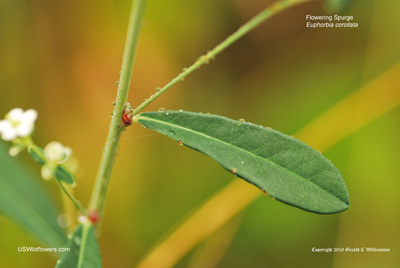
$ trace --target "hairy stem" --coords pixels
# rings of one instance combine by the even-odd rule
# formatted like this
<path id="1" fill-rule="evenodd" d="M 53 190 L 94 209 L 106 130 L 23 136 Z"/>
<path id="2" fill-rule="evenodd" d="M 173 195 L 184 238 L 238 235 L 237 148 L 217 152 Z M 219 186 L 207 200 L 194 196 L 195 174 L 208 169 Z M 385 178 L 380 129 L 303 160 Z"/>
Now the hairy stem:
<path id="1" fill-rule="evenodd" d="M 184 68 L 182 72 L 163 87 L 158 89 L 155 94 L 154 94 L 136 108 L 133 111 L 133 116 L 137 114 L 141 111 L 152 102 L 164 93 L 170 88 L 178 82 L 183 80 L 187 76 L 195 70 L 212 60 L 221 52 L 242 37 L 259 25 L 267 19 L 283 10 L 284 10 L 298 3 L 312 1 L 310 0 L 282 0 L 284 1 L 279 1 L 270 6 L 266 8 L 253 18 L 245 24 L 240 27 L 239 29 L 210 51 L 209 51 L 204 55 L 199 57 L 190 67 Z"/>
<path id="2" fill-rule="evenodd" d="M 118 146 L 119 141 L 123 127 L 121 127 L 121 120 L 123 111 L 123 107 L 127 99 L 131 78 L 139 35 L 141 27 L 141 22 L 145 8 L 146 0 L 135 0 L 131 10 L 126 42 L 123 59 L 115 107 L 113 113 L 108 135 L 99 167 L 95 184 L 89 206 L 89 210 L 93 210 L 98 212 L 101 216 L 103 209 L 107 190 Z"/>

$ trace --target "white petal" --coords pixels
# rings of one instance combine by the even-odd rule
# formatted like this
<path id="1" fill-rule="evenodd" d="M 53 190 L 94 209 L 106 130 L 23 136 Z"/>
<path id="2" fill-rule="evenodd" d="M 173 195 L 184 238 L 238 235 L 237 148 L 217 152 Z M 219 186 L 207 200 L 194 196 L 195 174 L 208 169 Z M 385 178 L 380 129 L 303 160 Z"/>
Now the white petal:
<path id="1" fill-rule="evenodd" d="M 27 124 L 23 123 L 25 124 L 20 124 L 15 130 L 17 135 L 20 137 L 25 137 L 32 133 L 33 128 L 33 124 Z"/>
<path id="2" fill-rule="evenodd" d="M 9 121 L 7 120 L 1 120 L 0 123 L 0 132 L 6 131 L 12 128 L 12 127 Z"/>
<path id="3" fill-rule="evenodd" d="M 49 167 L 45 165 L 43 166 L 42 166 L 41 170 L 41 174 L 43 178 L 43 179 L 48 180 L 52 178 L 53 174 L 52 175 L 53 171 L 50 167 Z"/>
<path id="4" fill-rule="evenodd" d="M 2 139 L 6 141 L 10 141 L 15 139 L 16 137 L 17 139 L 17 134 L 13 128 L 8 128 L 10 129 L 7 129 L 3 131 L 2 132 Z"/>
<path id="5" fill-rule="evenodd" d="M 48 160 L 52 161 L 53 162 L 58 162 L 63 160 L 64 156 L 64 148 L 62 144 L 58 142 L 50 142 L 44 149 L 44 154 Z"/>
<path id="6" fill-rule="evenodd" d="M 11 157 L 15 157 L 16 156 L 22 151 L 26 148 L 25 147 L 16 145 L 12 146 L 9 150 L 9 154 Z"/>
<path id="7" fill-rule="evenodd" d="M 65 163 L 68 159 L 69 161 L 69 159 L 72 154 L 72 149 L 68 147 L 64 147 L 63 150 L 63 157 L 61 161 L 60 159 L 60 163 Z"/>
<path id="8" fill-rule="evenodd" d="M 13 121 L 21 121 L 23 117 L 23 110 L 20 108 L 15 108 L 13 109 L 8 113 L 7 118 Z"/>
<path id="9" fill-rule="evenodd" d="M 30 123 L 34 123 L 37 118 L 37 114 L 36 110 L 32 109 L 28 109 L 30 110 L 25 111 L 23 115 L 23 122 Z"/>

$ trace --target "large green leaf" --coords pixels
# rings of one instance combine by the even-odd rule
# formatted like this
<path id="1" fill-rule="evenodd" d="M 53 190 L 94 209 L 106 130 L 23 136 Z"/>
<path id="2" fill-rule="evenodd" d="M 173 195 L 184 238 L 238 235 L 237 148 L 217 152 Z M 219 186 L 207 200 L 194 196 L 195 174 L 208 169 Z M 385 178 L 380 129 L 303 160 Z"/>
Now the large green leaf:
<path id="1" fill-rule="evenodd" d="M 57 221 L 58 213 L 53 201 L 40 184 L 41 180 L 36 179 L 25 171 L 23 166 L 19 164 L 17 160 L 10 157 L 2 144 L 0 144 L 0 213 L 4 214 L 9 217 L 21 226 L 26 229 L 47 246 L 56 247 L 60 247 L 65 243 L 66 239 L 64 231 L 58 226 Z"/>
<path id="2" fill-rule="evenodd" d="M 250 123 L 232 120 L 221 116 L 179 111 L 166 111 L 162 112 L 147 112 L 136 116 L 136 120 L 146 127 L 166 135 L 182 144 L 206 154 L 217 161 L 226 169 L 256 186 L 278 200 L 305 210 L 323 214 L 336 213 L 345 210 L 349 207 L 349 198 L 346 186 L 339 172 L 332 163 L 321 154 L 299 140 L 274 130 Z"/>
<path id="3" fill-rule="evenodd" d="M 102 266 L 99 247 L 97 241 L 92 225 L 88 224 L 80 224 L 70 238 L 67 243 L 65 247 L 71 249 L 62 254 L 61 259 L 57 261 L 56 268 L 101 268 Z"/>

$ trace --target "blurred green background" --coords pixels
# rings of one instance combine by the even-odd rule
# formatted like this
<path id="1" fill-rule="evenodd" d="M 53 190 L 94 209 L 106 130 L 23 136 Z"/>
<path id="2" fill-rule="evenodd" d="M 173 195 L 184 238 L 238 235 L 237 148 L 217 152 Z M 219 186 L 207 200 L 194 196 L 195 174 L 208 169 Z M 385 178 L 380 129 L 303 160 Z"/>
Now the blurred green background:
<path id="1" fill-rule="evenodd" d="M 305 27 L 305 14 L 325 15 L 320 0 L 303 4 L 285 11 L 272 18 L 218 56 L 216 60 L 197 71 L 149 106 L 146 110 L 157 110 L 161 107 L 219 114 L 235 119 L 243 118 L 254 123 L 271 127 L 287 134 L 294 134 L 323 112 L 397 63 L 400 56 L 400 2 L 389 0 L 356 0 L 347 14 L 353 16 L 359 27 L 346 29 L 309 29 Z M 44 146 L 50 141 L 57 140 L 73 149 L 81 167 L 76 195 L 84 204 L 88 202 L 108 129 L 124 45 L 130 2 L 126 0 L 51 1 L 0 0 L 0 116 L 15 107 L 34 108 L 39 114 L 34 137 L 38 145 Z M 349 210 L 337 215 L 322 216 L 302 211 L 264 197 L 258 199 L 231 222 L 193 250 L 178 263 L 177 267 L 399 267 L 400 216 L 399 212 L 400 110 L 397 106 L 323 153 L 340 169 L 349 190 L 352 205 Z M 214 161 L 198 153 L 179 146 L 167 138 L 136 125 L 123 134 L 109 189 L 100 240 L 104 267 L 134 267 L 177 222 L 234 179 Z M 136 106 L 204 53 L 273 1 L 249 0 L 218 0 L 171 1 L 153 0 L 148 3 L 135 66 L 129 101 Z M 54 267 L 56 259 L 46 253 L 19 253 L 16 247 L 40 245 L 27 233 L 8 219 L 0 215 L 0 267 Z M 390 247 L 392 252 L 368 254 L 352 253 L 331 254 L 310 252 L 312 247 Z M 29 170 L 39 175 L 39 167 L 24 154 L 19 157 Z M 56 185 L 43 182 L 51 195 L 60 203 Z"/>

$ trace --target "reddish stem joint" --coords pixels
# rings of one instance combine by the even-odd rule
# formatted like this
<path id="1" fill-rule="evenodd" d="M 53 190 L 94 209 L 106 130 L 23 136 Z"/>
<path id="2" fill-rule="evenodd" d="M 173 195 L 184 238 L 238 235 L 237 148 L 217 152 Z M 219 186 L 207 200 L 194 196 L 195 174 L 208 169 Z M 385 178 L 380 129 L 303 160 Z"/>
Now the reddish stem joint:
<path id="1" fill-rule="evenodd" d="M 129 103 L 125 103 L 124 106 L 122 117 L 122 118 L 121 122 L 124 127 L 130 126 L 132 123 L 132 115 L 133 109 L 130 105 Z"/>
<path id="2" fill-rule="evenodd" d="M 98 212 L 93 210 L 94 211 L 89 211 L 88 213 L 88 217 L 90 221 L 94 224 L 97 224 L 99 222 L 100 216 Z"/>

